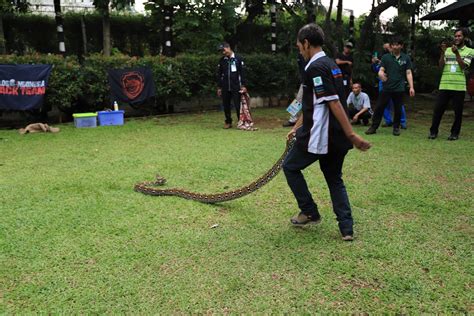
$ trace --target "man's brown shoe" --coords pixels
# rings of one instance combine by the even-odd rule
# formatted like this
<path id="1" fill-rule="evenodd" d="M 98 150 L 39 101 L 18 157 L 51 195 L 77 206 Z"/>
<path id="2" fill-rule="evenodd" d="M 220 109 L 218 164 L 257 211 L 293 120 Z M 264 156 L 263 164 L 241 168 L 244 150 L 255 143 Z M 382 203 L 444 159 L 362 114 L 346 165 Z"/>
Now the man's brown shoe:
<path id="1" fill-rule="evenodd" d="M 345 241 L 353 241 L 354 239 L 352 235 L 346 235 L 342 237 L 342 240 Z"/>
<path id="2" fill-rule="evenodd" d="M 299 214 L 295 216 L 290 220 L 293 225 L 298 227 L 302 227 L 307 225 L 311 225 L 318 224 L 321 222 L 321 217 L 318 215 L 311 216 L 300 212 Z"/>
<path id="3" fill-rule="evenodd" d="M 224 129 L 229 129 L 233 126 L 231 124 L 227 123 L 224 125 Z"/>

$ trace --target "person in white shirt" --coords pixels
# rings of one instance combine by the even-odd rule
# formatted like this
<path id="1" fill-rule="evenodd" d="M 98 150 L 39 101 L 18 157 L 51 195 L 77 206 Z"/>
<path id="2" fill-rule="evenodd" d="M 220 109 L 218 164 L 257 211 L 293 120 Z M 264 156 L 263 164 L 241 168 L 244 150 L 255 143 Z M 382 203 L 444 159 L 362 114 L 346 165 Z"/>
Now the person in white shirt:
<path id="1" fill-rule="evenodd" d="M 365 93 L 361 91 L 362 89 L 361 83 L 355 82 L 352 86 L 352 91 L 349 95 L 347 99 L 347 104 L 349 108 L 349 115 L 353 124 L 360 124 L 361 120 L 365 126 L 367 126 L 372 115 L 371 106 L 369 96 Z"/>

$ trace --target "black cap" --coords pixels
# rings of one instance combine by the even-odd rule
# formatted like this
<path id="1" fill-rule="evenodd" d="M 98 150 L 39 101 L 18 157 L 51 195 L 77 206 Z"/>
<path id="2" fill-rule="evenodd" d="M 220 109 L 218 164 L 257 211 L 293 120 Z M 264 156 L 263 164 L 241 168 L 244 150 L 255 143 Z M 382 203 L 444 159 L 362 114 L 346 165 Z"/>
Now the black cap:
<path id="1" fill-rule="evenodd" d="M 217 48 L 218 51 L 222 51 L 224 48 L 229 47 L 231 46 L 227 43 L 225 42 L 224 42 L 220 44 L 219 44 Z"/>

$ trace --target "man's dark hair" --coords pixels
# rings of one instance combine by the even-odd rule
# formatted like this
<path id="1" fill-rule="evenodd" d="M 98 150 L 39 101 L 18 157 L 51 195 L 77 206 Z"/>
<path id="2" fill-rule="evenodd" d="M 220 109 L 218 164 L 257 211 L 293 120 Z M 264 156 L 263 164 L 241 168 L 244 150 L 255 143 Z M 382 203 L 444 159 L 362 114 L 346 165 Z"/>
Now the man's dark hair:
<path id="1" fill-rule="evenodd" d="M 404 43 L 403 39 L 402 38 L 398 36 L 395 36 L 391 38 L 390 43 L 391 44 L 396 44 L 403 45 Z"/>
<path id="2" fill-rule="evenodd" d="M 362 85 L 361 81 L 355 81 L 354 80 L 353 85 L 356 84 L 360 86 L 362 89 Z"/>
<path id="3" fill-rule="evenodd" d="M 461 32 L 465 40 L 467 38 L 469 34 L 469 30 L 468 29 L 464 27 L 459 27 L 461 28 L 457 28 L 454 32 L 454 34 L 458 32 Z"/>
<path id="4" fill-rule="evenodd" d="M 462 33 L 462 37 L 464 37 L 464 41 L 463 45 L 464 44 L 468 41 L 469 41 L 468 35 L 469 37 L 469 31 L 467 27 L 461 27 L 457 29 L 454 32 L 455 35 L 457 32 L 461 32 Z"/>
<path id="5" fill-rule="evenodd" d="M 324 33 L 322 29 L 317 25 L 314 23 L 309 23 L 311 24 L 307 24 L 300 29 L 298 33 L 297 40 L 301 43 L 303 43 L 305 39 L 306 40 L 308 41 L 310 45 L 314 47 L 321 46 L 324 44 Z"/>

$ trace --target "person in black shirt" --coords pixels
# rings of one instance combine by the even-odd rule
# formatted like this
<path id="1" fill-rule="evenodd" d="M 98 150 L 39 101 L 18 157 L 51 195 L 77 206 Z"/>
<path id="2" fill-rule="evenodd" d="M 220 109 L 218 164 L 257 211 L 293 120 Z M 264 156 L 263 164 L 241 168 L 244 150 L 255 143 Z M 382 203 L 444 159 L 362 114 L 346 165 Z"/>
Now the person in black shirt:
<path id="1" fill-rule="evenodd" d="M 345 156 L 352 145 L 363 151 L 367 150 L 372 146 L 353 131 L 348 116 L 341 71 L 332 59 L 327 57 L 321 47 L 324 42 L 324 34 L 321 28 L 314 24 L 307 24 L 298 31 L 297 44 L 300 52 L 308 62 L 305 68 L 303 84 L 303 102 L 302 115 L 287 136 L 288 140 L 296 135 L 296 143 L 288 154 L 283 164 L 283 169 L 288 183 L 297 201 L 301 212 L 290 220 L 294 226 L 302 226 L 319 223 L 321 219 L 317 206 L 308 189 L 307 184 L 301 171 L 318 160 L 329 189 L 333 206 L 339 225 L 343 240 L 348 241 L 353 240 L 353 221 L 349 201 L 342 177 L 342 168 Z"/>
<path id="2" fill-rule="evenodd" d="M 346 42 L 343 49 L 343 52 L 338 54 L 335 60 L 336 64 L 338 65 L 342 72 L 343 78 L 343 82 L 346 95 L 345 94 L 346 99 L 350 93 L 352 82 L 352 77 L 353 59 L 352 50 L 353 46 L 351 42 Z"/>
<path id="3" fill-rule="evenodd" d="M 246 93 L 247 91 L 245 87 L 244 64 L 243 60 L 240 56 L 235 55 L 228 43 L 224 43 L 219 46 L 219 49 L 223 55 L 219 62 L 217 72 L 217 80 L 218 88 L 217 92 L 218 96 L 222 98 L 225 115 L 225 122 L 224 129 L 232 128 L 231 105 L 231 100 L 236 110 L 237 116 L 237 121 L 239 120 L 240 110 L 240 103 L 241 93 Z"/>

